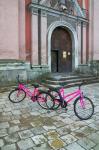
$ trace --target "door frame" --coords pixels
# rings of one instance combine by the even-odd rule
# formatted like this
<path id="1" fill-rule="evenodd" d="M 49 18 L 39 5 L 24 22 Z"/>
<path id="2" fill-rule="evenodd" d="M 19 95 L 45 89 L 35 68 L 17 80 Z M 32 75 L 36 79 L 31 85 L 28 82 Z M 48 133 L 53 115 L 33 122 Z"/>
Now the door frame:
<path id="1" fill-rule="evenodd" d="M 68 73 L 72 71 L 72 41 L 70 33 L 67 31 L 69 30 L 67 30 L 62 27 L 58 27 L 52 32 L 51 41 L 51 72 L 53 72 L 53 67 L 54 69 L 54 72 L 55 71 L 61 73 Z M 53 52 L 53 47 L 55 52 L 57 50 L 58 50 L 57 59 L 57 60 L 52 58 L 53 54 L 52 56 Z M 67 56 L 65 57 L 64 58 L 64 53 L 67 53 L 65 55 Z M 55 38 L 57 42 L 58 41 L 59 42 L 55 43 Z M 55 68 L 56 68 L 56 67 L 55 66 L 57 66 L 57 68 L 56 70 Z M 61 39 L 64 38 L 64 40 Z M 70 53 L 70 55 L 67 54 Z M 59 65 L 54 65 L 57 64 Z M 56 64 L 55 62 L 56 60 Z"/>
<path id="2" fill-rule="evenodd" d="M 76 68 L 78 67 L 78 44 L 77 33 L 73 26 L 69 23 L 65 21 L 56 21 L 54 22 L 49 26 L 47 34 L 47 38 L 48 42 L 47 40 L 48 44 L 48 65 L 51 72 L 51 37 L 53 32 L 56 27 L 61 27 L 66 29 L 70 33 L 72 41 L 72 71 Z"/>

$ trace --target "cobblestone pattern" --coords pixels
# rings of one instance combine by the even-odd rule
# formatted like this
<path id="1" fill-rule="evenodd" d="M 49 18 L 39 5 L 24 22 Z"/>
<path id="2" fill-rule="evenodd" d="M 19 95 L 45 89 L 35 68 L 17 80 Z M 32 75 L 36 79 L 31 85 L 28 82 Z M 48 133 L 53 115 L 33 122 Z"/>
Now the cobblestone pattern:
<path id="1" fill-rule="evenodd" d="M 65 110 L 60 108 L 59 110 L 53 111 L 48 111 L 41 108 L 36 102 L 34 103 L 27 98 L 23 101 L 19 103 L 16 104 L 9 101 L 8 96 L 9 92 L 0 93 L 0 149 L 3 150 L 99 150 L 99 84 L 97 83 L 98 84 L 94 84 L 82 87 L 86 95 L 92 99 L 94 103 L 95 107 L 95 112 L 91 119 L 84 121 L 79 120 L 75 115 L 73 110 L 73 106 L 72 102 L 68 107 L 68 109 L 66 112 Z M 66 92 L 70 92 L 76 88 L 68 88 L 70 89 L 66 89 Z"/>

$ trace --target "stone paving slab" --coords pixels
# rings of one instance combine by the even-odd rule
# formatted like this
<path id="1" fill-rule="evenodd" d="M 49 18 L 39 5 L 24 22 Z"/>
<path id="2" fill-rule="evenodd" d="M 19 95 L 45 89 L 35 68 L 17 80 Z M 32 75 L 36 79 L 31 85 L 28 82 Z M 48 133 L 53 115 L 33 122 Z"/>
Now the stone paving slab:
<path id="1" fill-rule="evenodd" d="M 67 150 L 85 150 L 85 149 L 75 142 L 71 144 L 66 147 Z"/>
<path id="2" fill-rule="evenodd" d="M 95 143 L 86 137 L 87 138 L 82 138 L 76 142 L 86 149 L 90 150 L 92 148 L 96 145 Z"/>
<path id="3" fill-rule="evenodd" d="M 21 141 L 17 142 L 18 149 L 22 150 L 20 149 L 25 150 L 26 150 L 35 146 L 33 142 L 32 143 L 32 139 L 28 138 L 24 140 L 19 140 Z"/>
<path id="4" fill-rule="evenodd" d="M 1 146 L 1 150 L 17 150 L 16 145 L 14 144 L 9 144 L 11 145 L 6 145 L 2 147 Z"/>
<path id="5" fill-rule="evenodd" d="M 36 102 L 34 103 L 27 98 L 21 102 L 16 104 L 9 101 L 8 96 L 10 90 L 7 92 L 0 93 L 0 149 L 3 150 L 99 150 L 99 83 L 95 84 L 92 84 L 84 86 L 82 88 L 85 94 L 91 98 L 95 106 L 95 112 L 93 116 L 89 120 L 85 120 L 81 121 L 80 119 L 75 116 L 73 109 L 73 103 L 69 104 L 67 112 L 65 109 L 52 110 L 48 111 L 41 108 Z M 75 89 L 77 89 L 77 87 L 72 87 L 74 88 L 70 88 L 66 89 L 65 93 L 70 92 Z"/>

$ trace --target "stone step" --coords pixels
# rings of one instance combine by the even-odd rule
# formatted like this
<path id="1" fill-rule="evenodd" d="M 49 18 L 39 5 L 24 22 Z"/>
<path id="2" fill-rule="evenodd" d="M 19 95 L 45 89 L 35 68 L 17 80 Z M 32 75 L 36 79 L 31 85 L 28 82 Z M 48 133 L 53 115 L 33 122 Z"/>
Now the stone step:
<path id="1" fill-rule="evenodd" d="M 64 80 L 62 81 L 72 79 L 85 78 L 93 78 L 93 76 L 89 75 L 85 76 L 87 75 L 62 75 L 64 76 L 60 75 L 56 76 L 58 75 L 53 75 L 49 78 L 48 79 L 48 80 L 55 81 L 60 81 Z"/>
<path id="2" fill-rule="evenodd" d="M 80 83 L 84 81 L 85 82 L 87 82 L 84 84 L 88 84 L 95 83 L 99 82 L 99 78 L 97 76 L 85 75 L 67 75 L 69 76 L 61 75 L 56 75 L 52 76 L 52 77 L 42 81 L 42 84 L 45 86 L 53 86 L 53 87 L 57 86 L 64 85 L 64 87 L 70 87 L 79 85 Z"/>
<path id="3" fill-rule="evenodd" d="M 86 81 L 97 80 L 97 77 L 90 77 L 88 78 L 73 78 L 75 79 L 71 78 L 73 79 L 68 78 L 70 79 L 61 80 L 55 81 L 57 80 L 46 80 L 45 82 L 48 84 L 56 84 L 54 85 L 64 83 L 65 84 L 70 83 L 79 82 Z"/>
<path id="4" fill-rule="evenodd" d="M 73 82 L 66 84 L 64 84 L 64 88 L 67 88 L 77 86 L 82 82 L 80 81 L 78 82 Z M 58 87 L 62 84 L 52 84 L 42 83 L 43 86 L 47 87 L 51 86 L 52 87 Z M 83 84 L 86 85 L 95 83 L 99 83 L 99 79 L 95 80 L 92 80 L 88 81 L 85 83 Z"/>

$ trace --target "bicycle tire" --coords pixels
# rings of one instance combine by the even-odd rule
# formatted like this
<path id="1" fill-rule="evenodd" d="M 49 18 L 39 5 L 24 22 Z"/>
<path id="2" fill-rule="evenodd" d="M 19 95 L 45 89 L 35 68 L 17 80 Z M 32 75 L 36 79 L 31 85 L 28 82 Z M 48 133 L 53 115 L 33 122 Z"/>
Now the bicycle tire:
<path id="1" fill-rule="evenodd" d="M 8 97 L 10 101 L 14 103 L 18 103 L 25 99 L 26 95 L 25 91 L 21 89 L 18 89 L 18 88 L 15 89 L 10 92 Z M 14 98 L 12 98 L 13 97 L 13 93 L 15 95 Z M 20 95 L 22 96 L 23 95 L 23 97 L 19 97 Z M 19 96 L 18 93 L 19 93 Z M 19 92 L 21 92 L 19 93 Z M 21 94 L 20 94 L 21 93 Z M 17 98 L 17 99 L 16 99 Z M 20 99 L 21 98 L 21 99 Z"/>
<path id="2" fill-rule="evenodd" d="M 50 90 L 48 91 L 53 97 L 54 101 L 54 105 L 53 109 L 56 110 L 61 106 L 61 101 L 60 100 L 61 98 L 58 92 L 59 91 L 54 91 Z"/>
<path id="3" fill-rule="evenodd" d="M 74 110 L 75 114 L 78 118 L 82 120 L 86 120 L 92 117 L 92 116 L 94 112 L 94 105 L 92 101 L 91 102 L 91 98 L 90 100 L 89 98 L 84 96 L 84 107 L 83 109 L 80 105 L 80 97 L 77 98 L 74 103 Z M 80 112 L 77 110 L 80 109 Z M 88 106 L 87 104 L 88 101 Z M 79 107 L 78 105 L 79 102 Z M 82 116 L 81 114 L 82 112 Z M 88 111 L 88 109 L 89 109 L 89 110 Z M 89 114 L 89 112 L 90 112 L 90 113 Z"/>
<path id="4" fill-rule="evenodd" d="M 45 91 L 40 91 L 38 95 L 37 96 L 37 103 L 44 109 L 53 109 L 54 105 L 54 103 L 53 96 L 49 93 Z"/>

